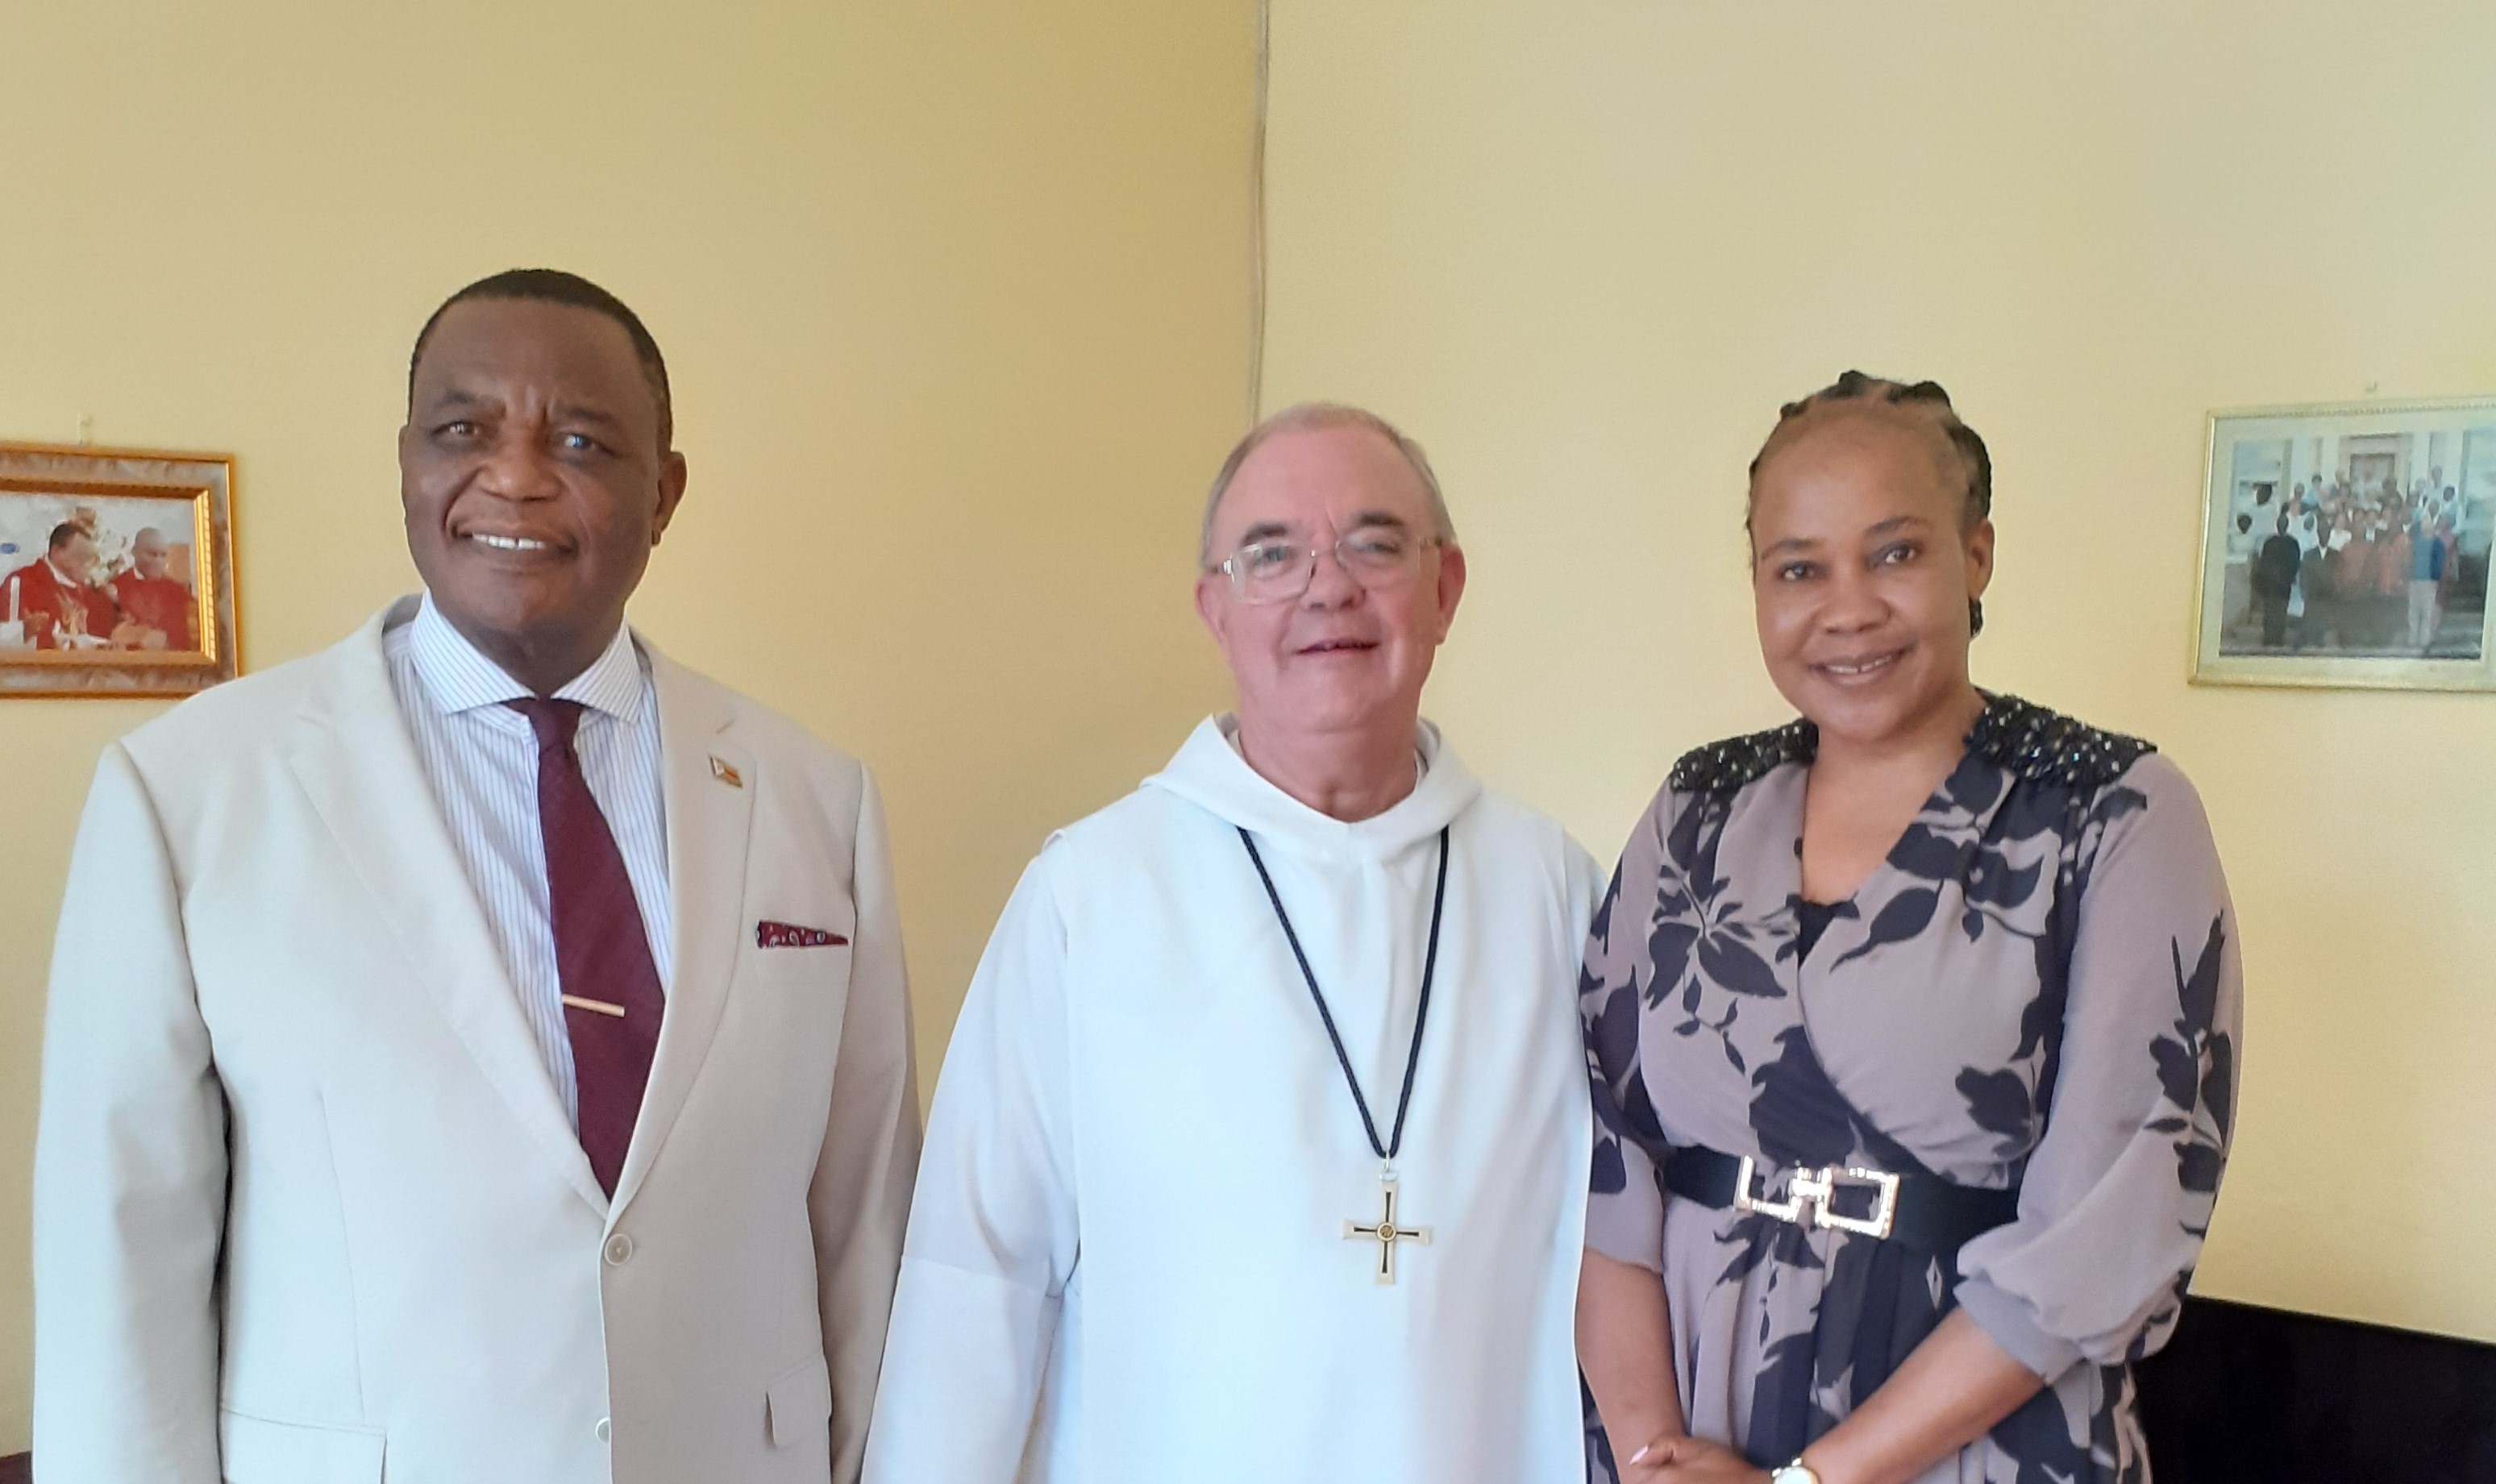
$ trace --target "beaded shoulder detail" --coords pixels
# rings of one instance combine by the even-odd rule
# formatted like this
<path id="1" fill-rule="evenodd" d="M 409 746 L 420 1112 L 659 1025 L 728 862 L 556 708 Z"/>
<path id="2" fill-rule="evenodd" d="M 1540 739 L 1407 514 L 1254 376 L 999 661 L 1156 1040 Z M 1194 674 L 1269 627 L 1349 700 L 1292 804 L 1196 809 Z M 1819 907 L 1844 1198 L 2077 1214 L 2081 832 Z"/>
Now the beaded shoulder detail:
<path id="1" fill-rule="evenodd" d="M 1986 706 L 1971 733 L 1970 748 L 2024 780 L 2077 788 L 2100 788 L 2120 777 L 2156 746 L 2146 740 L 2103 730 L 2073 718 L 2012 696 L 1986 693 Z"/>
<path id="2" fill-rule="evenodd" d="M 1817 756 L 1818 728 L 1806 720 L 1798 719 L 1779 727 L 1722 740 L 1692 750 L 1677 760 L 1668 776 L 1668 787 L 1676 792 L 1726 794 L 1736 792 L 1788 762 L 1807 764 Z"/>
<path id="3" fill-rule="evenodd" d="M 1985 693 L 1985 705 L 1969 736 L 1969 749 L 2022 779 L 2073 788 L 2100 788 L 2114 781 L 2156 747 L 2144 740 L 2096 728 L 2075 719 L 2008 695 Z M 1682 793 L 1732 794 L 1788 763 L 1809 764 L 1817 755 L 1817 727 L 1799 719 L 1783 727 L 1719 741 L 1691 751 L 1678 759 L 1668 777 L 1668 788 Z"/>

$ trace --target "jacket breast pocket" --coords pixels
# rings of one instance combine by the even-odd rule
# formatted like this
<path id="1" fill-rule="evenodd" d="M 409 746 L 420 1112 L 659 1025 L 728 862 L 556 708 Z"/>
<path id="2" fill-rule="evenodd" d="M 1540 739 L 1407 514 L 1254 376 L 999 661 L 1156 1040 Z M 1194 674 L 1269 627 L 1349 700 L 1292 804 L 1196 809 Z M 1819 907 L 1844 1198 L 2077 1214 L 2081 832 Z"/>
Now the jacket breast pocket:
<path id="1" fill-rule="evenodd" d="M 826 1002 L 836 1007 L 845 1000 L 852 965 L 852 948 L 846 943 L 827 945 L 759 948 L 752 950 L 752 973 L 757 985 L 772 995 Z"/>
<path id="2" fill-rule="evenodd" d="M 832 1075 L 846 1009 L 852 962 L 848 944 L 754 950 L 748 982 L 736 994 L 735 1043 L 769 1067 L 771 1083 L 815 1113 Z"/>
<path id="3" fill-rule="evenodd" d="M 221 1408 L 219 1419 L 222 1475 L 227 1484 L 380 1484 L 384 1477 L 385 1438 L 381 1431 L 288 1423 Z"/>

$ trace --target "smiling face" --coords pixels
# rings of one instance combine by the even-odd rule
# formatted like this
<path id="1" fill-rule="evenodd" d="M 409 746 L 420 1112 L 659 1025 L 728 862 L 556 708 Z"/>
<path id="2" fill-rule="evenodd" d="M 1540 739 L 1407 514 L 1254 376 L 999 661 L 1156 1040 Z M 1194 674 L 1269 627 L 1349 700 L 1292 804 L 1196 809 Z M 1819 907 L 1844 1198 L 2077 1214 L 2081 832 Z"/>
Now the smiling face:
<path id="1" fill-rule="evenodd" d="M 1197 589 L 1198 610 L 1220 646 L 1235 682 L 1242 731 L 1264 737 L 1308 738 L 1347 732 L 1408 742 L 1436 649 L 1449 632 L 1465 582 L 1462 551 L 1433 542 L 1438 533 L 1420 479 L 1390 442 L 1358 426 L 1323 426 L 1278 433 L 1257 447 L 1236 471 L 1214 514 L 1209 548 L 1217 563 L 1252 541 L 1281 540 L 1320 550 L 1308 589 L 1297 601 L 1256 605 L 1239 601 L 1229 577 L 1218 570 L 1201 574 Z M 1335 560 L 1334 543 L 1348 533 L 1380 526 L 1425 544 L 1409 575 L 1364 587 Z"/>
<path id="2" fill-rule="evenodd" d="M 410 551 L 437 607 L 459 633 L 524 685 L 546 695 L 585 668 L 614 636 L 626 603 L 685 489 L 685 460 L 661 445 L 659 402 L 623 326 L 594 310 L 535 300 L 482 298 L 455 303 L 439 317 L 414 375 L 409 420 L 399 438 L 402 496 Z"/>
<path id="3" fill-rule="evenodd" d="M 1856 404 L 1816 410 L 1763 460 L 1755 479 L 1752 514 L 1755 608 L 1763 660 L 1780 693 L 1825 734 L 1871 746 L 1897 736 L 1966 701 L 1972 602 L 1982 595 L 1991 573 L 1993 532 L 1988 519 L 1965 527 L 1967 473 L 1930 417 L 1909 409 Z"/>

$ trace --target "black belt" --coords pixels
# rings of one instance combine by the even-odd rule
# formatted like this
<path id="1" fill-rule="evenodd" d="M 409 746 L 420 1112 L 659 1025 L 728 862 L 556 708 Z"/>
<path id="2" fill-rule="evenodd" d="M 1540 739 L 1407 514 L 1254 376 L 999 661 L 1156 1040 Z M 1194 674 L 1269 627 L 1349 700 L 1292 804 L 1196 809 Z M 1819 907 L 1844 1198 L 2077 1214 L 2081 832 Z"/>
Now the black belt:
<path id="1" fill-rule="evenodd" d="M 1801 1225 L 1818 1225 L 1889 1240 L 1925 1255 L 1950 1257 L 1967 1241 L 2017 1219 L 2018 1190 L 1975 1189 L 1919 1174 L 1897 1175 L 1853 1167 L 1795 1168 L 1787 1175 L 1782 1199 L 1769 1200 L 1773 1171 L 1759 1169 L 1753 1160 L 1699 1146 L 1675 1147 L 1663 1163 L 1659 1180 L 1666 1190 L 1716 1210 L 1734 1208 Z"/>

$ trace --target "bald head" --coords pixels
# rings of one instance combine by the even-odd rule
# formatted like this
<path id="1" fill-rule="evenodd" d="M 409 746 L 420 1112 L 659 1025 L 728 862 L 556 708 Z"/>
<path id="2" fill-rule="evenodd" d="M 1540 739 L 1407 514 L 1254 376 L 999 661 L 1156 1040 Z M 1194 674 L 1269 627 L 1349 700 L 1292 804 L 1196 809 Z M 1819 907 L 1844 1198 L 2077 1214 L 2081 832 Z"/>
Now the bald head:
<path id="1" fill-rule="evenodd" d="M 134 564 L 140 576 L 151 580 L 164 577 L 169 570 L 170 545 L 161 532 L 153 527 L 140 530 L 133 540 L 132 552 Z"/>
<path id="2" fill-rule="evenodd" d="M 1314 402 L 1295 404 L 1264 419 L 1237 443 L 1224 462 L 1208 492 L 1201 528 L 1200 566 L 1214 564 L 1213 541 L 1218 510 L 1241 468 L 1262 446 L 1284 434 L 1347 428 L 1364 431 L 1385 442 L 1410 469 L 1436 530 L 1433 534 L 1443 543 L 1454 542 L 1452 522 L 1434 473 L 1422 448 L 1383 417 L 1362 409 L 1334 403 Z"/>

